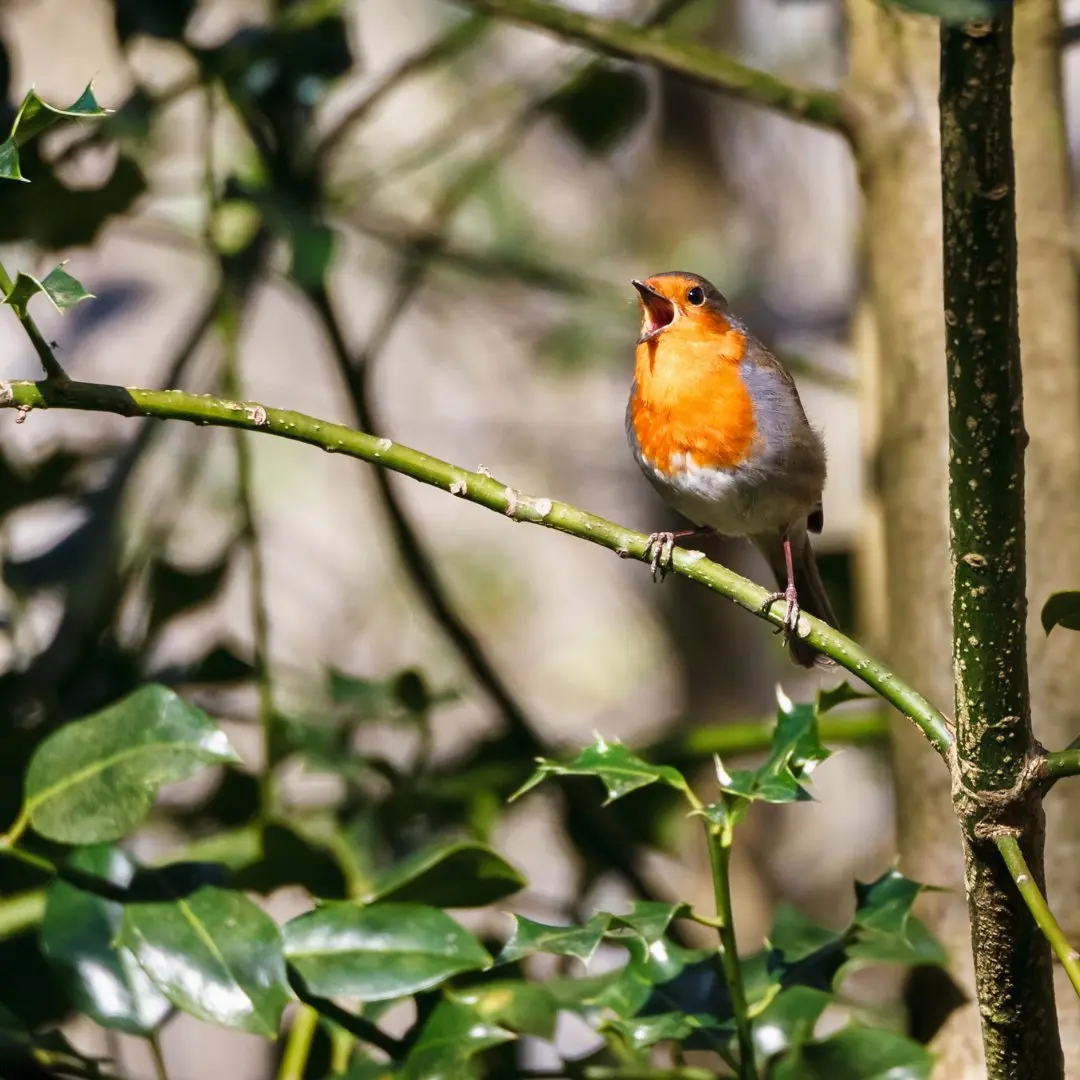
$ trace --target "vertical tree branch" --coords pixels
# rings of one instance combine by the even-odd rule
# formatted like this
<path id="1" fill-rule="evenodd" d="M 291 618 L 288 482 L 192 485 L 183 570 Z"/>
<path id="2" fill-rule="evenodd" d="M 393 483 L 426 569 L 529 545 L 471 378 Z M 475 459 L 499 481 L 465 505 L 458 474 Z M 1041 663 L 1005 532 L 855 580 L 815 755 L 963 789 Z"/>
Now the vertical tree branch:
<path id="1" fill-rule="evenodd" d="M 1064 1066 L 1055 1012 L 1050 952 L 993 842 L 1007 831 L 1016 835 L 1037 883 L 1042 885 L 1044 824 L 1039 792 L 1027 783 L 1033 751 L 1026 651 L 1023 407 L 1018 324 L 1014 170 L 1011 127 L 1012 17 L 1008 12 L 996 20 L 942 28 L 940 99 L 945 312 L 950 444 L 949 485 L 953 579 L 954 665 L 957 676 L 954 802 L 964 834 L 968 904 L 988 1075 L 992 1078 L 1060 1077 Z"/>

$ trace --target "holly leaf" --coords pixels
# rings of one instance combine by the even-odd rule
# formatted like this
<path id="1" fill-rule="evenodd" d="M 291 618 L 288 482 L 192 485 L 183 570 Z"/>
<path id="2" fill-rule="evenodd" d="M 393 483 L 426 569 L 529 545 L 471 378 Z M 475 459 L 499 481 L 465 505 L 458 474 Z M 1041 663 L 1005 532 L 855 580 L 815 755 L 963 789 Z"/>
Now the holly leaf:
<path id="1" fill-rule="evenodd" d="M 23 99 L 7 139 L 0 146 L 0 178 L 25 181 L 19 166 L 18 148 L 63 118 L 79 119 L 105 117 L 106 111 L 96 100 L 89 84 L 78 99 L 66 108 L 55 107 L 45 102 L 31 89 Z"/>
<path id="2" fill-rule="evenodd" d="M 84 300 L 93 298 L 93 294 L 87 291 L 79 281 L 62 269 L 65 263 L 61 263 L 41 280 L 20 271 L 17 275 L 11 289 L 4 295 L 2 302 L 9 305 L 21 316 L 25 316 L 29 302 L 36 294 L 43 293 L 48 298 L 57 312 L 61 315 L 67 310 Z"/>
<path id="3" fill-rule="evenodd" d="M 689 797 L 690 793 L 689 785 L 679 771 L 670 766 L 650 764 L 633 753 L 617 740 L 610 742 L 598 737 L 594 744 L 581 752 L 572 762 L 562 763 L 538 758 L 539 769 L 511 797 L 511 802 L 552 776 L 592 776 L 601 780 L 607 791 L 606 805 L 636 790 L 654 783 L 664 783 Z"/>
<path id="4" fill-rule="evenodd" d="M 470 1060 L 482 1051 L 515 1039 L 514 1034 L 490 1020 L 470 1005 L 455 1001 L 442 1001 L 437 1005 L 425 1024 L 399 1075 L 402 1080 L 450 1080 L 471 1075 L 469 1068 Z"/>
<path id="5" fill-rule="evenodd" d="M 839 1077 L 851 1077 L 860 1080 L 929 1080 L 934 1058 L 923 1046 L 911 1039 L 882 1028 L 873 1028 L 857 1023 L 851 1023 L 840 1031 L 823 1039 L 804 1042 L 782 1056 L 769 1073 L 774 1080 L 835 1080 Z"/>
<path id="6" fill-rule="evenodd" d="M 537 922 L 520 915 L 514 915 L 515 923 L 514 931 L 497 958 L 496 963 L 509 963 L 538 952 L 574 957 L 587 964 L 603 937 L 612 917 L 606 913 L 597 913 L 583 926 L 551 926 Z"/>

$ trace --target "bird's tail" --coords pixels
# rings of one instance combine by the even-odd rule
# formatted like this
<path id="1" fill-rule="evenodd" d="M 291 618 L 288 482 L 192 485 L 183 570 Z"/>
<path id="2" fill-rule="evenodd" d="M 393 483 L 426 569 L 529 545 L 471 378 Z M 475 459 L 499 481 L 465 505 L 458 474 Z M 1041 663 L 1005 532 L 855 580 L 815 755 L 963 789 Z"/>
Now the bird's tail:
<path id="1" fill-rule="evenodd" d="M 795 582 L 800 610 L 835 627 L 837 622 L 819 572 L 810 540 L 805 531 L 792 533 L 790 540 Z M 808 668 L 831 665 L 831 661 L 797 634 L 793 632 L 788 639 L 789 654 L 796 664 Z M 778 536 L 767 541 L 758 540 L 757 545 L 767 559 L 782 591 L 787 586 L 787 571 L 783 540 Z"/>

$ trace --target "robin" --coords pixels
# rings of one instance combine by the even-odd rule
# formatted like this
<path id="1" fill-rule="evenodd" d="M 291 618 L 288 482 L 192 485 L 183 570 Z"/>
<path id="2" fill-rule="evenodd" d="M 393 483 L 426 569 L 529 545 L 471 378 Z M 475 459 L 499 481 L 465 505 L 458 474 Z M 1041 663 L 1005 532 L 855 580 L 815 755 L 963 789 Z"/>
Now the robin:
<path id="1" fill-rule="evenodd" d="M 782 590 L 769 596 L 763 611 L 780 599 L 786 603 L 783 631 L 793 661 L 808 668 L 829 661 L 797 634 L 800 609 L 835 626 L 836 621 L 817 568 L 808 533 L 820 533 L 823 526 L 822 494 L 826 476 L 826 455 L 821 435 L 809 424 L 791 375 L 730 311 L 723 295 L 707 280 L 687 272 L 667 272 L 633 283 L 641 299 L 642 325 L 636 349 L 635 373 L 626 415 L 627 436 L 639 466 L 664 499 L 698 528 L 649 536 L 654 580 L 666 573 L 676 539 L 712 533 L 748 538 L 767 560 Z"/>

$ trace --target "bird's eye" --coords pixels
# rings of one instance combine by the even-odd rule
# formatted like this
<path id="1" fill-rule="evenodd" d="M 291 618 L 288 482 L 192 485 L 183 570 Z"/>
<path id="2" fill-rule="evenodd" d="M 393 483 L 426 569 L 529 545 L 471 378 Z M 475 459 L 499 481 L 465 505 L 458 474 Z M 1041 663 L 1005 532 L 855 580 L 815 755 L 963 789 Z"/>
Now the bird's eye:
<path id="1" fill-rule="evenodd" d="M 699 306 L 703 304 L 705 299 L 705 295 L 703 289 L 698 286 L 694 286 L 687 292 L 687 302 L 694 306 Z"/>

